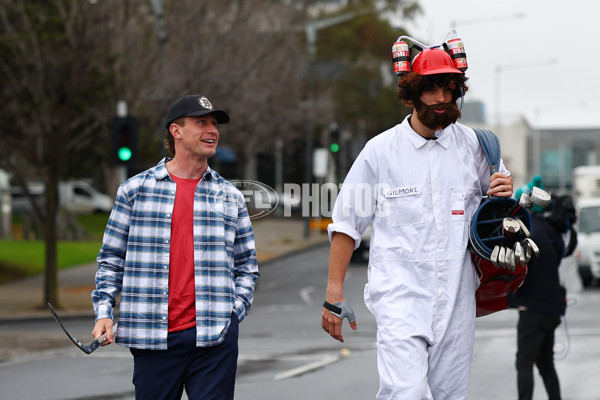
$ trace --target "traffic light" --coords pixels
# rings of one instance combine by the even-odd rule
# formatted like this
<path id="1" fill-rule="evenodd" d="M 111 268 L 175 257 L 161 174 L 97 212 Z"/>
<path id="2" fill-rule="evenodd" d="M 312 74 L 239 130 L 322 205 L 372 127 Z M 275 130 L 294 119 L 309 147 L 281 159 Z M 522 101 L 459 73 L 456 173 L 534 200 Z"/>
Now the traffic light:
<path id="1" fill-rule="evenodd" d="M 330 127 L 329 136 L 330 141 L 329 139 L 330 144 L 329 148 L 332 153 L 336 153 L 340 150 L 339 139 L 339 129 L 337 125 L 337 122 Z"/>
<path id="2" fill-rule="evenodd" d="M 126 165 L 131 166 L 136 162 L 137 156 L 137 147 L 138 125 L 137 121 L 134 117 L 128 116 L 123 117 L 114 117 L 111 124 L 111 155 L 113 163 L 117 165 Z"/>

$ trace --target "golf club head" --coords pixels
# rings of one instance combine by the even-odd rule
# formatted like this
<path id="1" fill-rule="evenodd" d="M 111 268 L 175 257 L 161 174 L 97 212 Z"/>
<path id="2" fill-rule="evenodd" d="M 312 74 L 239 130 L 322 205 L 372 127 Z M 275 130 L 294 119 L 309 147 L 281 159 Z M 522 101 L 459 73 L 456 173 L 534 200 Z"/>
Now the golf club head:
<path id="1" fill-rule="evenodd" d="M 526 245 L 522 244 L 521 244 L 523 248 L 523 251 L 525 255 L 525 260 L 527 264 L 530 260 L 532 256 L 532 251 L 530 247 Z"/>
<path id="2" fill-rule="evenodd" d="M 521 229 L 519 224 L 515 219 L 510 217 L 507 217 L 502 220 L 501 231 L 503 236 L 509 238 L 514 238 L 518 236 L 520 232 Z"/>
<path id="3" fill-rule="evenodd" d="M 518 203 L 520 207 L 521 207 L 528 210 L 533 206 L 533 203 L 531 199 L 529 194 L 525 193 L 522 193 Z"/>
<path id="4" fill-rule="evenodd" d="M 521 230 L 524 234 L 526 238 L 529 238 L 530 236 L 530 232 L 529 230 L 520 218 L 515 218 L 516 221 L 519 225 Z"/>
<path id="5" fill-rule="evenodd" d="M 513 246 L 513 251 L 516 263 L 518 263 L 519 262 L 522 251 L 522 247 L 519 242 L 515 242 L 515 243 Z"/>
<path id="6" fill-rule="evenodd" d="M 505 268 L 506 264 L 505 265 L 506 255 L 506 251 L 504 247 L 499 247 L 498 258 L 497 257 L 498 262 L 498 266 L 501 268 Z"/>
<path id="7" fill-rule="evenodd" d="M 531 238 L 527 238 L 522 241 L 524 246 L 528 247 L 531 251 L 532 256 L 536 257 L 536 259 L 539 255 L 539 248 Z"/>
<path id="8" fill-rule="evenodd" d="M 531 192 L 529 196 L 532 203 L 541 207 L 545 207 L 549 205 L 552 201 L 551 195 L 549 193 L 538 187 L 533 187 Z"/>
<path id="9" fill-rule="evenodd" d="M 513 270 L 516 268 L 514 251 L 512 249 L 508 248 L 506 250 L 506 262 L 507 268 Z"/>
<path id="10" fill-rule="evenodd" d="M 515 242 L 513 249 L 515 255 L 515 259 L 518 264 L 520 265 L 524 265 L 526 264 L 525 255 L 523 248 L 519 242 Z"/>
<path id="11" fill-rule="evenodd" d="M 495 245 L 490 257 L 490 260 L 495 267 L 498 267 L 498 258 L 500 247 L 501 246 Z"/>

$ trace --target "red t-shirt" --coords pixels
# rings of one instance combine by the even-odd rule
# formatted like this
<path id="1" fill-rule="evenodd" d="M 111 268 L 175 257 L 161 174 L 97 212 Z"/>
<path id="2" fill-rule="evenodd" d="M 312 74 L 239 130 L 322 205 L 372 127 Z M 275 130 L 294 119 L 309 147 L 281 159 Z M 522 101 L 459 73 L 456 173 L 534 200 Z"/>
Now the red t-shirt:
<path id="1" fill-rule="evenodd" d="M 194 255 L 193 228 L 193 206 L 195 189 L 200 179 L 185 179 L 170 175 L 177 185 L 176 195 L 171 224 L 170 261 L 169 280 L 168 319 L 168 332 L 180 331 L 196 326 L 195 292 Z"/>

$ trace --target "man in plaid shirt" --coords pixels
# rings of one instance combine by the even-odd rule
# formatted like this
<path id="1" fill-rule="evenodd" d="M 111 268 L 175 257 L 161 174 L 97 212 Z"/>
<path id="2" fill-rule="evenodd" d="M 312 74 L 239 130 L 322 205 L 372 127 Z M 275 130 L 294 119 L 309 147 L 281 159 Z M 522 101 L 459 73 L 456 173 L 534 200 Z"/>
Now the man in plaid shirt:
<path id="1" fill-rule="evenodd" d="M 208 166 L 207 159 L 215 155 L 219 137 L 217 125 L 229 122 L 228 113 L 213 108 L 209 100 L 201 95 L 187 95 L 174 102 L 167 112 L 165 146 L 175 157 L 163 159 L 155 166 L 129 179 L 119 187 L 97 260 L 99 265 L 92 297 L 96 318 L 93 336 L 97 338 L 106 332 L 109 340 L 130 348 L 134 358 L 133 381 L 138 399 L 180 399 L 184 388 L 189 399 L 233 399 L 238 349 L 238 326 L 250 309 L 258 271 L 253 233 L 244 197 L 236 188 Z M 120 294 L 118 335 L 113 335 L 114 309 Z"/>

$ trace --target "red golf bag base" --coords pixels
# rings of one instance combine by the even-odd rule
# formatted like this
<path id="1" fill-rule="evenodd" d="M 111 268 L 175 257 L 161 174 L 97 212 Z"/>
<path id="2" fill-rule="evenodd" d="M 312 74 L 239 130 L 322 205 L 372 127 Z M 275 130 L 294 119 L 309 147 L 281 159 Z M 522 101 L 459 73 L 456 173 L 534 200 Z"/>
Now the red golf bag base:
<path id="1" fill-rule="evenodd" d="M 480 257 L 476 254 L 472 252 L 471 257 L 480 280 L 480 285 L 475 294 L 476 298 L 476 317 L 488 315 L 508 308 L 508 293 L 516 291 L 523 282 L 527 274 L 527 265 L 516 265 L 514 270 L 505 268 L 497 267 L 490 262 Z"/>

